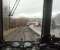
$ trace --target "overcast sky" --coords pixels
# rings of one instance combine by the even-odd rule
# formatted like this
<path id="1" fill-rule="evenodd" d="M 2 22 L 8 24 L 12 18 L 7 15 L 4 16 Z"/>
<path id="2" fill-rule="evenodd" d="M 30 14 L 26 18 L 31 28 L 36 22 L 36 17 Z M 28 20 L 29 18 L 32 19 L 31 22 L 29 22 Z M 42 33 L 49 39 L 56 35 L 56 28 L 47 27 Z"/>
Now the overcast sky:
<path id="1" fill-rule="evenodd" d="M 18 18 L 21 16 L 25 16 L 28 17 L 26 16 L 33 17 L 38 17 L 42 18 L 43 8 L 43 1 L 45 0 L 20 0 L 20 2 L 13 16 L 13 18 Z M 60 0 L 53 0 L 53 8 L 52 9 L 53 15 L 57 15 L 55 14 L 60 13 L 60 5 L 59 7 L 60 3 Z M 10 1 L 10 8 L 12 9 L 13 6 L 15 1 L 17 0 L 15 0 L 4 0 L 4 5 L 7 6 L 5 5 L 9 6 L 9 1 Z M 16 16 L 17 16 L 18 17 L 16 17 Z"/>

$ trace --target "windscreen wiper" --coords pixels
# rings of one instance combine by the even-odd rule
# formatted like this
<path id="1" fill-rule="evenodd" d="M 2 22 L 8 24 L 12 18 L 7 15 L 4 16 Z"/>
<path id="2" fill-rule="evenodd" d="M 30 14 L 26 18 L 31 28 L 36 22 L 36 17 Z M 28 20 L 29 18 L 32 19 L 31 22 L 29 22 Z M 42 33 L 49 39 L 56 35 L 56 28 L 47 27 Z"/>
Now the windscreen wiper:
<path id="1" fill-rule="evenodd" d="M 13 16 L 14 13 L 20 1 L 21 0 L 16 0 L 12 9 L 9 14 L 9 16 Z"/>

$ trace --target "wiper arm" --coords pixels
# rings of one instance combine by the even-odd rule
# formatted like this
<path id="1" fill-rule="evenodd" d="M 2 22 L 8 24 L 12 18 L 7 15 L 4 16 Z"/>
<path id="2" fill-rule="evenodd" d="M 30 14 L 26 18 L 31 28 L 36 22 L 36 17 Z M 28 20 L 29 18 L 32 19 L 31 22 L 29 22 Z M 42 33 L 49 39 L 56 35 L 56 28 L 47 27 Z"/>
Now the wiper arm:
<path id="1" fill-rule="evenodd" d="M 14 13 L 20 1 L 21 0 L 16 0 L 12 9 L 9 13 L 9 16 L 13 16 Z"/>

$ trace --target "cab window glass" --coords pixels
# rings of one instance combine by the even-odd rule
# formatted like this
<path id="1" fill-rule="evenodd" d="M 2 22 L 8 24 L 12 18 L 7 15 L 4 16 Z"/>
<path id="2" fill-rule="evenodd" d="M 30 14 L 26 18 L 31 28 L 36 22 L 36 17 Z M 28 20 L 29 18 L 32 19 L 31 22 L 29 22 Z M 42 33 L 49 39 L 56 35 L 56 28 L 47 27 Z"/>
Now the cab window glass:
<path id="1" fill-rule="evenodd" d="M 3 0 L 3 32 L 4 40 L 7 41 L 22 41 L 20 40 L 29 41 L 33 41 L 39 38 L 41 34 L 42 18 L 43 14 L 42 16 L 43 12 L 43 0 Z"/>
<path id="2" fill-rule="evenodd" d="M 53 0 L 52 12 L 51 25 L 51 35 L 55 35 L 55 36 L 60 38 L 60 5 L 59 7 L 60 3 L 60 0 Z"/>

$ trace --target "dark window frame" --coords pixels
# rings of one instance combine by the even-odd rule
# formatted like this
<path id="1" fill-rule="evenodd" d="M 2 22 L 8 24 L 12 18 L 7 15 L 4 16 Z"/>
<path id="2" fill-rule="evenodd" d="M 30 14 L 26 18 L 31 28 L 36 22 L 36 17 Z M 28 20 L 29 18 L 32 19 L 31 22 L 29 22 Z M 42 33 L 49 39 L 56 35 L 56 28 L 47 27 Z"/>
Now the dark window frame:
<path id="1" fill-rule="evenodd" d="M 2 4 L 2 0 L 0 0 L 0 41 L 3 41 L 3 9 Z"/>
<path id="2" fill-rule="evenodd" d="M 43 12 L 43 16 L 42 25 L 42 30 L 41 35 L 42 33 L 41 37 L 43 42 L 47 42 L 51 40 L 51 36 L 50 31 L 51 21 L 52 9 L 52 1 L 54 0 L 44 0 Z"/>

